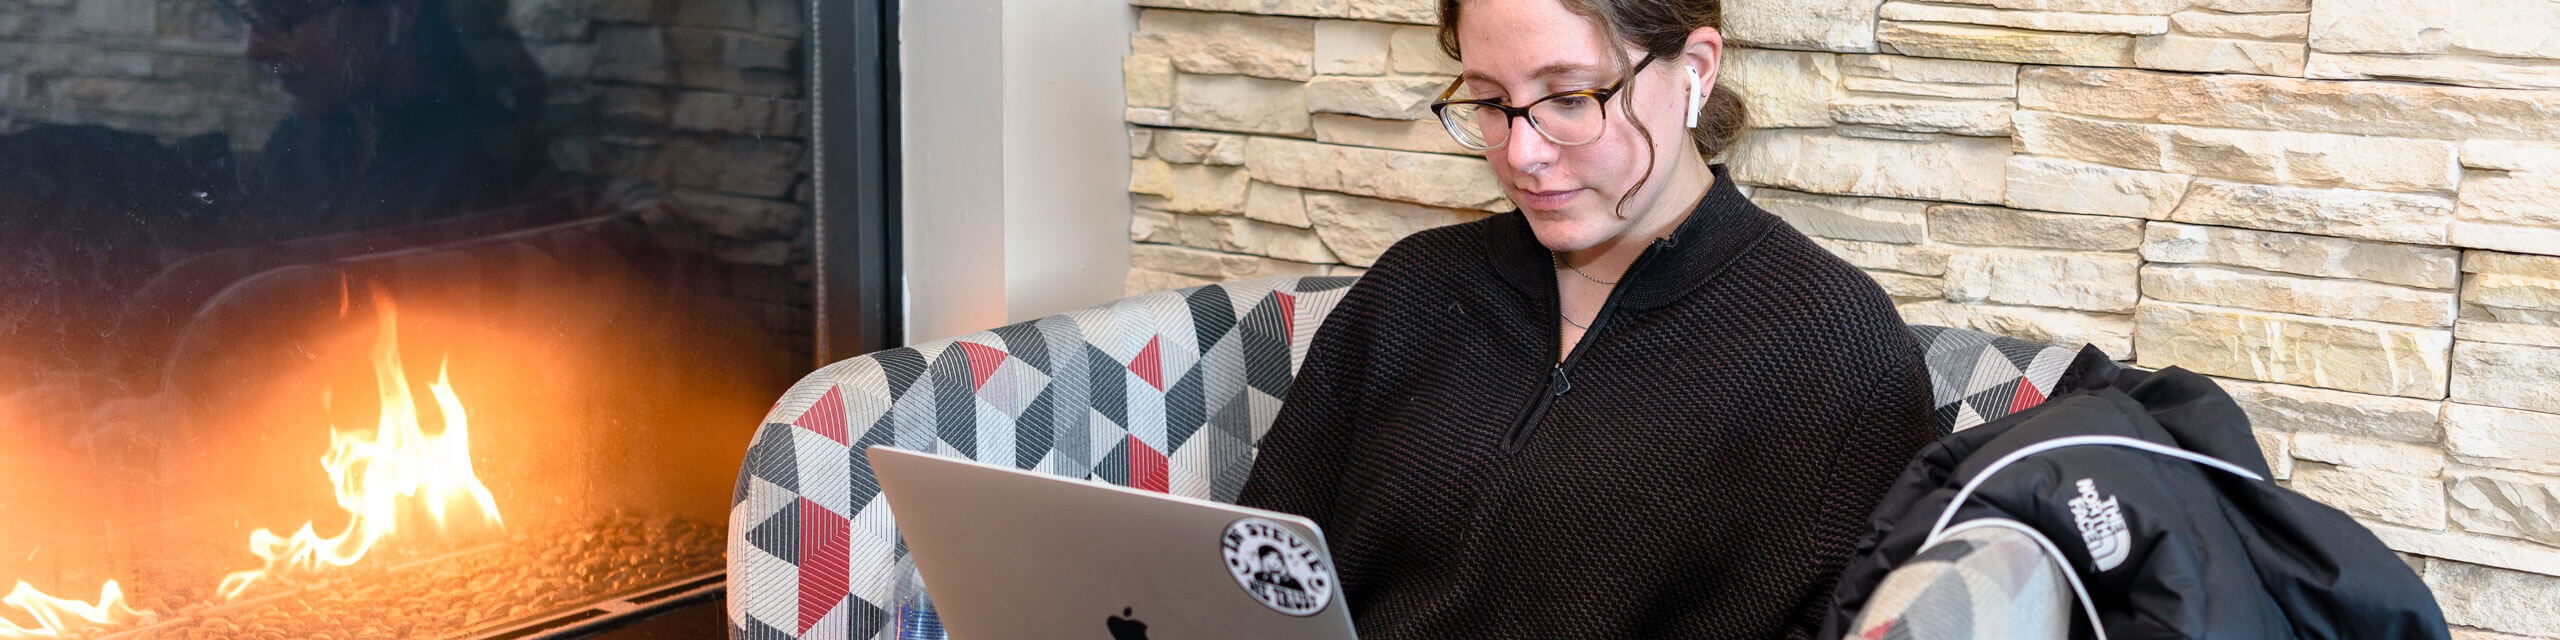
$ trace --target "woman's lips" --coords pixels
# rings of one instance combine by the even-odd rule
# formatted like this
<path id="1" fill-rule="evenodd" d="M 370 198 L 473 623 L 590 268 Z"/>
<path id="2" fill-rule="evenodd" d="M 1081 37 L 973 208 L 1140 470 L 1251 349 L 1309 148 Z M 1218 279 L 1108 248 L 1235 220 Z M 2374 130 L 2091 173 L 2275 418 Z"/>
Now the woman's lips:
<path id="1" fill-rule="evenodd" d="M 1538 191 L 1521 191 L 1525 201 L 1519 204 L 1527 208 L 1545 210 L 1552 210 L 1560 208 L 1580 194 L 1585 189 L 1574 189 L 1570 190 L 1542 192 Z"/>

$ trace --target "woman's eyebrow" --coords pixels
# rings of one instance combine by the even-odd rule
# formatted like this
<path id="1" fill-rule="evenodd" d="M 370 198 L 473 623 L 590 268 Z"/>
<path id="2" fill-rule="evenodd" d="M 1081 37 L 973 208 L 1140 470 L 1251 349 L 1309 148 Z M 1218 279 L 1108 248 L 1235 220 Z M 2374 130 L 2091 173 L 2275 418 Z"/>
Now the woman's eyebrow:
<path id="1" fill-rule="evenodd" d="M 1555 78 L 1588 79 L 1606 75 L 1605 71 L 1594 65 L 1572 62 L 1555 62 L 1539 67 L 1527 77 L 1531 79 L 1551 79 Z M 1459 80 L 1469 82 L 1487 82 L 1501 84 L 1479 71 L 1469 70 L 1460 73 Z"/>

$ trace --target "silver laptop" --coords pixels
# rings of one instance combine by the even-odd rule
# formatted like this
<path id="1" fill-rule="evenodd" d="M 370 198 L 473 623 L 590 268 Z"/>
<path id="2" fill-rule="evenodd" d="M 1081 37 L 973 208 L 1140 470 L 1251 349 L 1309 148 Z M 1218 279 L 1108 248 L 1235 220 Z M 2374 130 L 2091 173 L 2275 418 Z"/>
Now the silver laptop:
<path id="1" fill-rule="evenodd" d="M 1354 634 L 1321 533 L 1313 522 L 1297 516 L 995 466 L 874 445 L 865 453 L 947 633 L 955 640 L 1063 639 L 1128 640 L 1353 640 Z"/>

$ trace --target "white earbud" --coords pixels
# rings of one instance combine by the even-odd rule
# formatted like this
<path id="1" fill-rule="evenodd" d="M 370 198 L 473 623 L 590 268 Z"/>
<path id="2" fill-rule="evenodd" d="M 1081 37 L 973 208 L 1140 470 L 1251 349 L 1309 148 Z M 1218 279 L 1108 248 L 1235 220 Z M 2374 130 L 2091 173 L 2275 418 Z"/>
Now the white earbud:
<path id="1" fill-rule="evenodd" d="M 1693 129 L 1697 127 L 1704 102 L 1705 90 L 1700 74 L 1694 66 L 1686 67 L 1689 83 L 1687 126 Z"/>

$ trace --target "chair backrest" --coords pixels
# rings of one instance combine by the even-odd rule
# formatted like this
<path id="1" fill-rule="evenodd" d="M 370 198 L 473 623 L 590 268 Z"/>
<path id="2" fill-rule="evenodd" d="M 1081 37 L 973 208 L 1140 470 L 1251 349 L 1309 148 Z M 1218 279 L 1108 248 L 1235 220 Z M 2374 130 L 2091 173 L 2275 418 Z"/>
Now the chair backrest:
<path id="1" fill-rule="evenodd" d="M 1302 277 L 1240 281 L 1148 294 L 979 333 L 874 353 L 829 365 L 800 380 L 775 404 L 753 439 L 733 497 L 728 539 L 730 627 L 735 639 L 820 637 L 871 640 L 942 637 L 921 583 L 860 450 L 877 443 L 1223 502 L 1234 500 L 1251 468 L 1253 445 L 1270 426 L 1317 329 L 1355 280 L 1348 277 Z M 2070 351 L 1961 329 L 1917 327 L 1928 355 L 1942 430 L 1971 426 L 2041 401 L 2069 360 Z"/>
<path id="2" fill-rule="evenodd" d="M 1150 294 L 978 333 L 865 355 L 821 368 L 793 386 L 769 412 L 751 445 L 734 495 L 729 525 L 729 619 L 733 638 L 827 637 L 860 640 L 941 636 L 915 572 L 861 450 L 881 444 L 1206 499 L 1232 502 L 1250 469 L 1252 445 L 1271 424 L 1317 328 L 1350 287 L 1351 277 L 1302 277 L 1239 281 Z"/>

